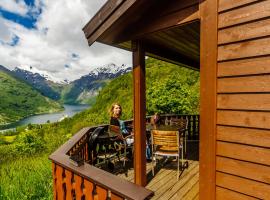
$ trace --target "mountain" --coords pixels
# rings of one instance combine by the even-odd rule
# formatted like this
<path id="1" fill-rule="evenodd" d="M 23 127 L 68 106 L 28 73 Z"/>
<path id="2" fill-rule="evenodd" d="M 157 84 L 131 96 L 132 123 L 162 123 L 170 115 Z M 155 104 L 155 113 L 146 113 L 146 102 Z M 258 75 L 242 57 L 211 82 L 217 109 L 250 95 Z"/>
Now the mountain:
<path id="1" fill-rule="evenodd" d="M 70 83 L 65 89 L 62 93 L 63 102 L 72 104 L 85 103 L 93 103 L 90 101 L 93 101 L 98 94 L 101 89 L 111 80 L 117 77 L 127 73 L 131 71 L 131 67 L 127 67 L 126 65 L 116 66 L 117 65 L 111 63 L 105 66 L 96 68 L 91 71 L 90 72 L 90 73 Z"/>
<path id="2" fill-rule="evenodd" d="M 1 101 L 0 108 L 0 125 L 3 124 L 13 122 L 23 118 L 30 115 L 51 112 L 55 112 L 61 110 L 62 106 L 58 103 L 42 95 L 37 91 L 25 82 L 19 79 L 10 71 L 4 67 L 0 65 L 0 97 Z"/>
<path id="3" fill-rule="evenodd" d="M 199 114 L 199 86 L 200 80 L 198 71 L 194 71 L 183 67 L 157 60 L 149 57 L 146 61 L 146 114 L 151 115 L 157 112 L 161 114 L 167 113 L 184 114 Z M 109 121 L 109 115 L 108 111 L 114 102 L 118 102 L 122 107 L 123 112 L 122 115 L 122 119 L 131 119 L 133 116 L 133 88 L 132 73 L 127 73 L 112 80 L 101 90 L 96 98 L 96 102 L 91 108 L 80 113 L 73 117 L 69 124 L 72 121 L 74 127 L 80 127 L 108 123 Z M 73 130 L 74 128 L 69 128 Z"/>
<path id="4" fill-rule="evenodd" d="M 20 66 L 15 68 L 12 72 L 19 78 L 25 81 L 37 90 L 43 95 L 48 97 L 54 100 L 59 100 L 61 97 L 61 91 L 65 84 L 69 83 L 68 82 L 67 80 L 63 81 L 54 77 L 46 72 L 41 70 L 36 69 L 35 67 L 29 66 L 23 65 L 25 66 Z"/>
<path id="5" fill-rule="evenodd" d="M 12 72 L 19 78 L 23 80 L 29 84 L 37 90 L 43 95 L 48 97 L 54 100 L 58 100 L 63 103 L 70 104 L 91 104 L 94 100 L 100 90 L 111 80 L 119 76 L 131 71 L 131 67 L 128 67 L 125 65 L 118 66 L 112 63 L 101 67 L 98 67 L 90 71 L 89 74 L 83 76 L 78 79 L 71 82 L 67 80 L 63 80 L 56 78 L 51 74 L 47 72 L 40 70 L 32 66 L 23 65 L 15 68 Z"/>

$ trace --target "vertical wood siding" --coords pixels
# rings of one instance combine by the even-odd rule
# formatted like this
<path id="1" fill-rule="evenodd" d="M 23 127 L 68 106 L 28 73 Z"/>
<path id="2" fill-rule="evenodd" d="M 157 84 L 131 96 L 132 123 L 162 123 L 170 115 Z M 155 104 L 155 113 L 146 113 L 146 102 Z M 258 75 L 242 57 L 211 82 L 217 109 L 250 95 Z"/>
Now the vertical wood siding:
<path id="1" fill-rule="evenodd" d="M 251 0 L 219 0 L 218 17 L 218 54 L 217 59 L 218 63 L 217 80 L 217 122 L 216 165 L 216 199 L 270 199 L 270 0 L 261 1 Z"/>

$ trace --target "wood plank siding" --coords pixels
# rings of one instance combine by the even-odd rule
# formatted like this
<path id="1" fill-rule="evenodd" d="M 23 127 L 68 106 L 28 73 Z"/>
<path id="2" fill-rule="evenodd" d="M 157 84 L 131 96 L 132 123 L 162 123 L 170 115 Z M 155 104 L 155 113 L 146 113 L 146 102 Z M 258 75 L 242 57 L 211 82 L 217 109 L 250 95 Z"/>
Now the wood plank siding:
<path id="1" fill-rule="evenodd" d="M 270 55 L 270 1 L 242 0 L 219 0 L 218 11 L 218 43 L 217 48 L 218 52 L 217 57 L 217 107 L 216 162 L 216 199 L 270 199 Z"/>

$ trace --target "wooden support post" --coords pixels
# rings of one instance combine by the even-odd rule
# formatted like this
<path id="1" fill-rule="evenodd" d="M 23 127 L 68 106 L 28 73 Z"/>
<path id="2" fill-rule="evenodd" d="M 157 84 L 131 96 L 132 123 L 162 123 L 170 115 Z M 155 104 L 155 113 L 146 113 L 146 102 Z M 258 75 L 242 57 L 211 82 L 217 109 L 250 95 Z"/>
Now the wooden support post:
<path id="1" fill-rule="evenodd" d="M 200 3 L 201 24 L 200 39 L 200 105 L 200 148 L 199 152 L 200 156 L 199 159 L 200 163 L 199 186 L 199 198 L 202 199 L 212 200 L 216 199 L 215 189 L 216 185 L 216 179 L 215 175 L 216 171 L 216 112 L 217 104 L 216 100 L 217 92 L 217 32 L 218 18 L 217 19 L 218 10 L 217 12 L 218 0 L 201 0 Z"/>
<path id="2" fill-rule="evenodd" d="M 132 41 L 133 53 L 133 100 L 134 134 L 135 138 L 134 147 L 135 147 L 134 154 L 134 162 L 135 176 L 134 174 L 135 183 L 141 186 L 146 186 L 146 154 L 145 156 L 146 148 L 146 129 L 145 125 L 146 121 L 146 106 L 145 83 L 145 53 L 143 45 L 141 41 Z"/>

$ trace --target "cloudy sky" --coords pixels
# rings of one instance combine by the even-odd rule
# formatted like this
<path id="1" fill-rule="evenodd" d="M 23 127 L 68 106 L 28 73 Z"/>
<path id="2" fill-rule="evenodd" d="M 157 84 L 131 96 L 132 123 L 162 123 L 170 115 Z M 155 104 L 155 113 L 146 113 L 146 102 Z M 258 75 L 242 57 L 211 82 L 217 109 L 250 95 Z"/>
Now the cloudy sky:
<path id="1" fill-rule="evenodd" d="M 20 65 L 30 65 L 53 74 L 59 78 L 73 80 L 81 76 L 86 74 L 93 68 L 111 63 L 119 65 L 126 64 L 131 66 L 131 54 L 128 52 L 97 43 L 89 47 L 82 31 L 82 28 L 107 0 L 0 0 L 0 64 L 10 69 Z"/>

